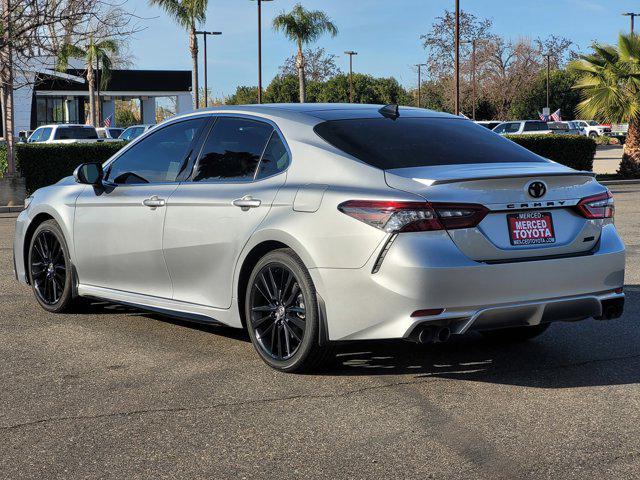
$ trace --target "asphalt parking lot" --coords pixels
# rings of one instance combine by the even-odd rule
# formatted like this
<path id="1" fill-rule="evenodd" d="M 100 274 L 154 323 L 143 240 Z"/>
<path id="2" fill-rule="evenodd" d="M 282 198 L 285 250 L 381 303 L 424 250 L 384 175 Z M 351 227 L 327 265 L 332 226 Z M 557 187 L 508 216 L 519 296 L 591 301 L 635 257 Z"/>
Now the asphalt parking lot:
<path id="1" fill-rule="evenodd" d="M 564 478 L 639 478 L 640 472 L 640 270 L 639 266 L 640 184 L 613 188 L 617 204 L 617 224 L 628 247 L 625 316 L 615 321 L 555 325 L 541 338 L 523 345 L 499 346 L 472 335 L 430 348 L 401 342 L 344 345 L 335 366 L 319 375 L 287 375 L 270 370 L 259 360 L 245 334 L 230 329 L 198 326 L 111 305 L 96 305 L 84 314 L 52 315 L 40 310 L 28 289 L 15 283 L 12 272 L 11 245 L 15 218 L 0 215 L 0 478 L 195 478 Z"/>

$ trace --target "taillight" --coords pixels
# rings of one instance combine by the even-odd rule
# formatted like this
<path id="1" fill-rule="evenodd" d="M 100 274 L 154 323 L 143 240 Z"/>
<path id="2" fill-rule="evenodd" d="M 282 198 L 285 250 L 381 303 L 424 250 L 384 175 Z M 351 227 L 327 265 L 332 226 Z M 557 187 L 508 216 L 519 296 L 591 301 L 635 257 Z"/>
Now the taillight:
<path id="1" fill-rule="evenodd" d="M 472 204 L 452 204 L 420 202 L 373 201 L 367 200 L 349 200 L 337 206 L 340 211 L 356 219 L 389 233 L 428 231 L 476 227 L 489 211 L 484 206 Z"/>
<path id="2" fill-rule="evenodd" d="M 598 219 L 613 218 L 615 209 L 613 196 L 610 191 L 608 191 L 601 194 L 590 196 L 582 199 L 576 206 L 579 213 L 586 218 L 591 219 Z"/>

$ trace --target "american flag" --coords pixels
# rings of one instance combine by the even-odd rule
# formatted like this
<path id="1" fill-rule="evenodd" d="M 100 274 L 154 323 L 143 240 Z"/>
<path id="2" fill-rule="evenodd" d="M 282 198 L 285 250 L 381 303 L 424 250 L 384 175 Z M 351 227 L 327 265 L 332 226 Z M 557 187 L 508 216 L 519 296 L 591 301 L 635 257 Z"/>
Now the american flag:
<path id="1" fill-rule="evenodd" d="M 549 121 L 549 116 L 539 112 L 539 116 L 540 120 L 545 121 L 545 122 Z"/>
<path id="2" fill-rule="evenodd" d="M 112 118 L 113 115 L 109 115 L 104 121 L 103 123 L 104 127 L 109 128 L 111 126 Z"/>
<path id="3" fill-rule="evenodd" d="M 558 122 L 562 121 L 561 114 L 561 110 L 559 109 L 552 114 L 551 115 L 551 119 L 556 122 Z"/>

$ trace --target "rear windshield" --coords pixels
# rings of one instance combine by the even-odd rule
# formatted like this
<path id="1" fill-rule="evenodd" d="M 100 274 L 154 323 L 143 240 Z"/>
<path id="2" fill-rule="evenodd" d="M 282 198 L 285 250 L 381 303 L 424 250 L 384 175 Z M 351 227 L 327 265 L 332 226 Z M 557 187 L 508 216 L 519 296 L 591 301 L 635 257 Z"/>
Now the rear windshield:
<path id="1" fill-rule="evenodd" d="M 400 118 L 394 120 L 386 118 L 364 119 L 332 120 L 318 124 L 314 129 L 319 136 L 337 148 L 368 164 L 384 170 L 398 168 L 456 164 L 527 162 L 545 162 L 548 161 L 491 131 L 468 120 L 443 118 Z"/>
<path id="2" fill-rule="evenodd" d="M 96 139 L 98 138 L 96 130 L 94 128 L 76 127 L 58 127 L 55 135 L 55 139 L 72 139 L 76 140 L 81 139 Z"/>

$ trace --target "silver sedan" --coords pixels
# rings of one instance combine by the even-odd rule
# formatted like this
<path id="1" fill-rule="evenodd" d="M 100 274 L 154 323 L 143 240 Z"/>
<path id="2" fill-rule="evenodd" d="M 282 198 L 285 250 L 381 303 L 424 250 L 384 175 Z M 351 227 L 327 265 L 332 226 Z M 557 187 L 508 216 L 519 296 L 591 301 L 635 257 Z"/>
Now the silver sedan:
<path id="1" fill-rule="evenodd" d="M 289 372 L 315 368 L 328 358 L 339 341 L 397 338 L 425 343 L 440 342 L 472 330 L 501 340 L 523 340 L 541 334 L 551 322 L 617 318 L 622 313 L 625 249 L 615 229 L 613 197 L 589 172 L 576 171 L 543 158 L 466 119 L 426 110 L 393 106 L 305 104 L 214 108 L 173 118 L 139 137 L 103 164 L 81 164 L 73 176 L 35 192 L 17 221 L 14 251 L 16 278 L 32 287 L 39 305 L 52 313 L 73 310 L 86 298 L 100 299 L 198 321 L 246 328 L 259 356 L 272 367 Z"/>

